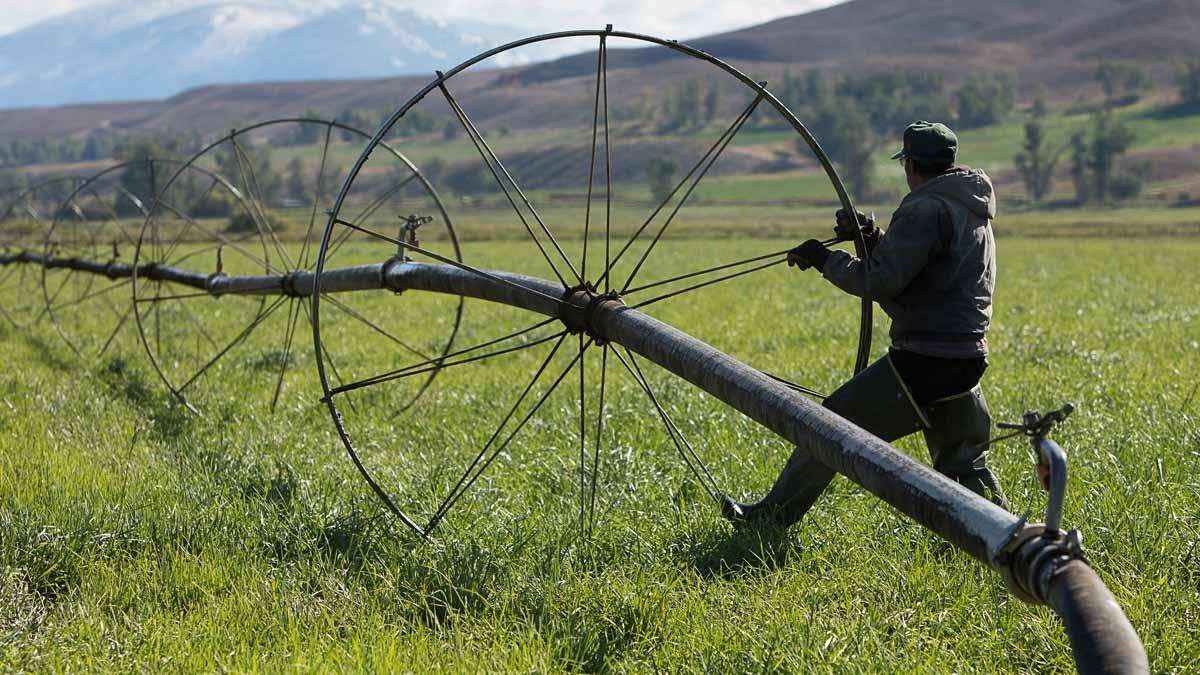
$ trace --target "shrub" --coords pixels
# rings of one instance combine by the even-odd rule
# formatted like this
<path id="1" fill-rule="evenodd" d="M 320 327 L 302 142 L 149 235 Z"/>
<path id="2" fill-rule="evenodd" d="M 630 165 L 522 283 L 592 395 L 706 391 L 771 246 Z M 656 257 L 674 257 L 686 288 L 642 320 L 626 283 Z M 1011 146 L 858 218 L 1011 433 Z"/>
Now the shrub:
<path id="1" fill-rule="evenodd" d="M 1143 187 L 1143 182 L 1140 178 L 1133 174 L 1127 173 L 1122 173 L 1112 177 L 1109 181 L 1108 187 L 1110 196 L 1115 200 L 1122 201 L 1134 198 L 1141 194 Z"/>
<path id="2" fill-rule="evenodd" d="M 226 233 L 247 233 L 255 231 L 257 227 L 255 218 L 251 215 L 249 211 L 241 210 L 230 217 L 229 222 L 225 229 Z M 266 225 L 277 234 L 285 232 L 289 229 L 289 223 L 284 219 L 267 213 L 267 220 Z"/>

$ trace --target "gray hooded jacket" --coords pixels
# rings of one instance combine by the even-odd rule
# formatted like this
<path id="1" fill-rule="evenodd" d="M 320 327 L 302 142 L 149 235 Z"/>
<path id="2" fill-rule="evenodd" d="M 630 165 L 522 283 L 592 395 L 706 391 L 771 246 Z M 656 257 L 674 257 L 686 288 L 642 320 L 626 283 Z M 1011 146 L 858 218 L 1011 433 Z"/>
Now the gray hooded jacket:
<path id="1" fill-rule="evenodd" d="M 967 358 L 987 355 L 986 331 L 989 325 L 996 272 L 995 251 L 991 222 L 997 210 L 993 186 L 984 171 L 957 167 L 930 180 L 908 194 L 897 208 L 887 229 L 869 256 L 870 264 L 843 251 L 833 251 L 821 270 L 826 279 L 850 294 L 877 302 L 892 320 L 891 339 L 894 347 L 932 356 Z"/>

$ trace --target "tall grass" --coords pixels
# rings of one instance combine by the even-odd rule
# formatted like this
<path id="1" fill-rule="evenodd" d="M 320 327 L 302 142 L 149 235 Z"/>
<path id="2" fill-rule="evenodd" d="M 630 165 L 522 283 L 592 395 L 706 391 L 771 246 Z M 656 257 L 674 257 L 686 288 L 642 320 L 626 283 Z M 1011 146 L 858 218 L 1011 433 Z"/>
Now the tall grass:
<path id="1" fill-rule="evenodd" d="M 578 383 L 572 375 L 427 543 L 412 536 L 375 501 L 346 458 L 322 404 L 304 328 L 278 414 L 267 412 L 282 329 L 271 323 L 224 361 L 193 398 L 204 416 L 188 414 L 168 399 L 130 331 L 100 363 L 79 363 L 43 323 L 33 331 L 0 330 L 6 367 L 0 378 L 0 659 L 5 670 L 201 670 L 810 671 L 1063 671 L 1072 668 L 1065 635 L 1051 612 L 1015 601 L 992 574 L 843 479 L 837 481 L 801 526 L 787 532 L 733 533 L 685 469 L 645 398 L 610 358 L 605 443 L 601 451 L 596 529 L 589 539 L 578 536 Z M 1155 672 L 1191 672 L 1200 667 L 1195 617 L 1200 606 L 1200 408 L 1199 244 L 1193 240 L 1000 240 L 1000 276 L 986 393 L 997 419 L 1072 401 L 1079 411 L 1055 434 L 1072 459 L 1065 522 L 1083 529 L 1088 555 L 1145 640 Z M 815 275 L 776 269 L 654 306 L 651 313 L 763 369 L 828 391 L 849 372 L 855 308 Z M 374 469 L 404 507 L 427 513 L 451 476 L 474 454 L 546 352 L 532 350 L 444 376 L 403 416 L 382 415 L 392 394 L 364 392 L 346 418 Z M 783 443 L 663 372 L 650 372 L 657 393 L 728 492 L 754 497 L 767 487 L 789 450 Z M 696 239 L 676 242 L 656 255 L 648 279 L 788 246 L 790 240 Z M 415 344 L 436 346 L 445 334 L 445 300 L 382 293 L 361 300 L 364 311 L 392 318 Z M 993 460 L 1017 510 L 1045 508 L 1026 447 L 1011 441 L 993 449 Z M 382 372 L 399 357 L 348 321 L 328 329 L 329 346 L 351 370 Z M 528 318 L 469 302 L 462 346 Z M 511 242 L 468 246 L 467 259 L 493 268 L 539 270 Z M 593 409 L 599 359 L 588 357 L 588 390 Z M 922 443 L 908 438 L 899 447 L 925 459 Z M 380 252 L 360 248 L 351 254 L 369 260 Z"/>

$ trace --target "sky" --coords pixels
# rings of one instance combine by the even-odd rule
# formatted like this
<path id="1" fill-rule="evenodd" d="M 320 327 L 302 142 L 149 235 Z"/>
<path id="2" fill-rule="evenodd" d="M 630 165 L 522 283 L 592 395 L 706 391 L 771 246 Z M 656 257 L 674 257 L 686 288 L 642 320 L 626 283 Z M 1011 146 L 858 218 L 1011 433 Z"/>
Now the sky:
<path id="1" fill-rule="evenodd" d="M 572 28 L 600 28 L 607 23 L 614 23 L 618 29 L 684 39 L 726 31 L 839 3 L 845 0 L 775 0 L 703 2 L 691 0 L 441 0 L 435 4 L 414 1 L 411 6 L 429 14 L 431 5 L 439 8 L 435 16 L 446 19 L 468 18 L 505 23 L 534 32 Z M 34 23 L 83 7 L 99 4 L 108 0 L 0 0 L 0 35 L 8 34 Z M 196 5 L 205 0 L 176 0 L 181 7 Z M 252 3 L 264 0 L 237 0 Z"/>

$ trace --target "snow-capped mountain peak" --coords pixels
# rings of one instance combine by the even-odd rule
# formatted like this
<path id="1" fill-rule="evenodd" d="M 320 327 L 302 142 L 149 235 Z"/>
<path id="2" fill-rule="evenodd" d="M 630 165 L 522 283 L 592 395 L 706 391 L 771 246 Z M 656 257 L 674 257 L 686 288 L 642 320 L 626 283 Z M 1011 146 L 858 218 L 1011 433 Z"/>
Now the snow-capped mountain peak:
<path id="1" fill-rule="evenodd" d="M 144 0 L 136 3 L 114 0 L 54 18 L 0 38 L 0 107 L 23 107 L 94 101 L 160 99 L 200 85 L 254 81 L 338 79 L 384 77 L 446 69 L 478 52 L 521 36 L 521 29 L 479 22 L 448 22 L 430 17 L 398 0 Z M 524 62 L 537 57 L 537 49 L 524 51 Z"/>

